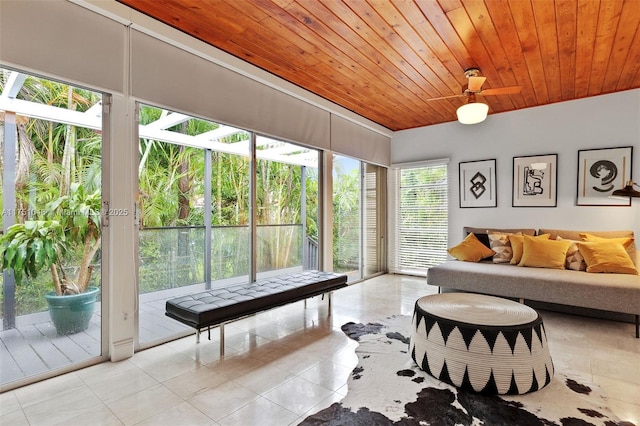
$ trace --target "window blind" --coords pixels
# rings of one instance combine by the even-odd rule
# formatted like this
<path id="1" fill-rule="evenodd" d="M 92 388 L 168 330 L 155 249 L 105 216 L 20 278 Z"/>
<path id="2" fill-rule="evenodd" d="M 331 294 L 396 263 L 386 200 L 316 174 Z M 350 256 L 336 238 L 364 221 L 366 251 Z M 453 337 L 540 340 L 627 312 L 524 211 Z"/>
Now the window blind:
<path id="1" fill-rule="evenodd" d="M 391 225 L 390 272 L 426 276 L 427 268 L 447 260 L 448 210 L 448 191 L 447 174 L 448 160 L 444 159 L 422 163 L 397 165 L 392 168 L 390 182 L 390 196 L 392 216 Z"/>

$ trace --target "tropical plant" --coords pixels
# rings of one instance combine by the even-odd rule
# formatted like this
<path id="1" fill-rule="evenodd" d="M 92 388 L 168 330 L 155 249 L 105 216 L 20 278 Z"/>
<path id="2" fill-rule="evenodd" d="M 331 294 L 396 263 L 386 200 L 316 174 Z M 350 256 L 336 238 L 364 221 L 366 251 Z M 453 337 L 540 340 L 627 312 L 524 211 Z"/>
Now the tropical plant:
<path id="1" fill-rule="evenodd" d="M 100 246 L 101 239 L 100 230 L 100 190 L 88 193 L 81 184 L 72 183 L 69 194 L 57 198 L 47 204 L 43 212 L 44 219 L 38 220 L 29 220 L 12 225 L 0 239 L 0 248 L 1 270 L 13 269 L 16 283 L 20 284 L 24 278 L 34 278 L 46 268 L 51 272 L 56 295 L 82 294 L 88 287 L 93 269 L 92 261 Z M 76 267 L 78 274 L 74 277 L 68 277 L 69 264 L 78 262 L 73 255 L 80 247 L 82 254 L 80 260 Z"/>

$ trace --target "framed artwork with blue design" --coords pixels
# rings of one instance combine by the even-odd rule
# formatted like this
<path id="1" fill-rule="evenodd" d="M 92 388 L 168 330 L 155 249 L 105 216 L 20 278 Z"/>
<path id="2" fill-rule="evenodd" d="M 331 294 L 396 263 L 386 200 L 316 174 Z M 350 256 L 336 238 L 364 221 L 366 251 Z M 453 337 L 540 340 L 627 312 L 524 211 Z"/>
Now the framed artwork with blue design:
<path id="1" fill-rule="evenodd" d="M 513 158 L 513 176 L 512 207 L 556 207 L 557 203 L 557 181 L 558 177 L 557 168 L 557 154 L 549 154 L 545 155 L 523 156 Z"/>
<path id="2" fill-rule="evenodd" d="M 633 146 L 629 146 L 583 150 L 578 150 L 577 206 L 631 206 L 631 198 L 616 198 L 611 196 L 614 190 L 623 188 L 631 178 Z"/>
<path id="3" fill-rule="evenodd" d="M 483 160 L 464 162 L 459 162 L 460 208 L 497 207 L 496 180 L 496 159 Z"/>

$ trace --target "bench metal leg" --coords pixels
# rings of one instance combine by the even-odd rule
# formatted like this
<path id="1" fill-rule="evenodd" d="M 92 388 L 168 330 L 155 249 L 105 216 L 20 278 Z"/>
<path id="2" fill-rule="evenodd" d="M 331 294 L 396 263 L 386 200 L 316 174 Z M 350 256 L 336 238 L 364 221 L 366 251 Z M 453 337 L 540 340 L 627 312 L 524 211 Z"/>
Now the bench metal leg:
<path id="1" fill-rule="evenodd" d="M 307 309 L 307 300 L 305 297 L 304 302 L 304 309 Z"/>
<path id="2" fill-rule="evenodd" d="M 224 323 L 223 323 L 219 325 L 220 333 L 220 356 L 224 358 L 225 348 L 224 327 Z"/>
<path id="3" fill-rule="evenodd" d="M 328 316 L 331 316 L 332 312 L 332 292 L 329 292 L 328 295 Z"/>
<path id="4" fill-rule="evenodd" d="M 196 329 L 196 343 L 200 343 L 200 329 L 198 329 L 200 328 Z"/>
<path id="5" fill-rule="evenodd" d="M 636 314 L 635 317 L 635 318 L 636 338 L 640 338 L 640 315 Z"/>

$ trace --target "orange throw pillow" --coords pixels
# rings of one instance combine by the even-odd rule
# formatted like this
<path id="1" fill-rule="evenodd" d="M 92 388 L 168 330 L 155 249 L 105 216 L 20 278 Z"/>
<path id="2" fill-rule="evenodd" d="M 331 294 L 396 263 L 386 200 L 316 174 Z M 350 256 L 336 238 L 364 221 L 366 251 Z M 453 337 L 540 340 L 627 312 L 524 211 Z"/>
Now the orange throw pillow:
<path id="1" fill-rule="evenodd" d="M 630 246 L 634 239 L 633 237 L 616 237 L 612 238 L 602 237 L 598 237 L 594 235 L 580 233 L 580 238 L 584 241 L 595 243 L 601 242 L 605 243 L 614 242 L 622 244 L 623 247 L 626 248 Z"/>
<path id="2" fill-rule="evenodd" d="M 493 256 L 494 252 L 479 241 L 477 237 L 473 233 L 469 233 L 465 239 L 460 243 L 452 248 L 448 249 L 448 253 L 457 259 L 462 261 L 477 262 L 489 256 Z"/>
<path id="3" fill-rule="evenodd" d="M 580 242 L 576 243 L 587 264 L 586 272 L 599 273 L 611 273 L 632 274 L 637 275 L 638 271 L 632 261 L 623 244 L 613 241 L 605 241 L 603 242 Z"/>
<path id="4" fill-rule="evenodd" d="M 565 269 L 566 254 L 572 242 L 565 240 L 561 241 L 524 236 L 522 258 L 518 266 L 522 266 L 557 269 Z"/>
<path id="5" fill-rule="evenodd" d="M 518 265 L 521 260 L 523 252 L 523 247 L 524 235 L 509 235 L 509 239 L 511 243 L 513 254 L 510 264 Z M 532 238 L 549 239 L 550 234 L 543 234 L 533 237 L 529 237 Z"/>

